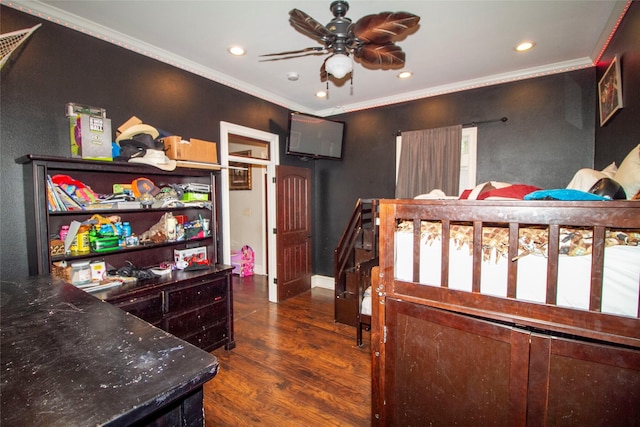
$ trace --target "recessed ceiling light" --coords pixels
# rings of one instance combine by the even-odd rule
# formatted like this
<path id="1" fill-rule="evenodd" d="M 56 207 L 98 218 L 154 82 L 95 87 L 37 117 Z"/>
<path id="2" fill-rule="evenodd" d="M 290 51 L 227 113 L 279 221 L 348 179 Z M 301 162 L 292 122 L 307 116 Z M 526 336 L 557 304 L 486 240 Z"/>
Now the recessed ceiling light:
<path id="1" fill-rule="evenodd" d="M 327 92 L 323 91 L 320 91 L 316 92 L 316 97 L 321 98 L 326 98 L 327 96 Z"/>
<path id="2" fill-rule="evenodd" d="M 532 42 L 523 42 L 518 45 L 517 45 L 515 49 L 520 52 L 526 51 L 532 49 L 530 48 L 534 47 L 534 43 Z"/>
<path id="3" fill-rule="evenodd" d="M 412 72 L 408 71 L 403 71 L 397 75 L 398 78 L 403 79 L 410 78 L 413 74 Z"/>
<path id="4" fill-rule="evenodd" d="M 238 46 L 232 46 L 228 48 L 228 52 L 233 55 L 236 56 L 240 56 L 245 55 L 246 52 L 245 51 L 242 47 Z"/>

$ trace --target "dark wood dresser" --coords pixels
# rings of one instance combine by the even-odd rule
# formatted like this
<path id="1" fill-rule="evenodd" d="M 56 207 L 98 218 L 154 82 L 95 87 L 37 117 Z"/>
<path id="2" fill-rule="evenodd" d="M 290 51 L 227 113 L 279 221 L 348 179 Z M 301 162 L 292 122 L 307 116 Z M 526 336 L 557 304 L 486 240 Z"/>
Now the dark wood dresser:
<path id="1" fill-rule="evenodd" d="M 94 295 L 204 350 L 210 351 L 224 345 L 227 350 L 235 348 L 233 328 L 233 294 L 231 276 L 232 266 L 216 265 L 203 270 L 191 271 L 174 271 L 169 275 L 154 279 L 141 281 L 135 284 L 109 289 Z"/>

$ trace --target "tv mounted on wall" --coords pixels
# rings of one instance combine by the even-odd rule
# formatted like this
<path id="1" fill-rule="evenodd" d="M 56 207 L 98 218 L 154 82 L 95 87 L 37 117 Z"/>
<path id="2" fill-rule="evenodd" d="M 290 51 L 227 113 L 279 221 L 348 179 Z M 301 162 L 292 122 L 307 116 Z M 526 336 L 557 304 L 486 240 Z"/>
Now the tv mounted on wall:
<path id="1" fill-rule="evenodd" d="M 320 159 L 341 159 L 342 157 L 345 122 L 334 121 L 311 115 L 296 112 L 290 113 L 289 124 L 289 131 L 286 146 L 286 153 L 292 155 L 296 155 L 303 158 Z"/>

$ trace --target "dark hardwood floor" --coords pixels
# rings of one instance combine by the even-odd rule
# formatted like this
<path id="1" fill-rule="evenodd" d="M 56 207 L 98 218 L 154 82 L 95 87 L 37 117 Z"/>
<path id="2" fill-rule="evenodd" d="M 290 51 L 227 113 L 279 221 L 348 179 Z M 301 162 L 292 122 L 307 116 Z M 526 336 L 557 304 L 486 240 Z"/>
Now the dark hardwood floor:
<path id="1" fill-rule="evenodd" d="M 279 304 L 269 303 L 266 276 L 255 276 L 240 278 L 234 275 L 234 312 L 236 349 L 229 351 L 222 349 L 213 351 L 220 361 L 220 372 L 203 387 L 206 426 L 367 426 L 371 424 L 371 386 L 369 333 L 364 334 L 364 346 L 360 349 L 355 343 L 355 328 L 334 322 L 333 290 L 317 288 Z"/>

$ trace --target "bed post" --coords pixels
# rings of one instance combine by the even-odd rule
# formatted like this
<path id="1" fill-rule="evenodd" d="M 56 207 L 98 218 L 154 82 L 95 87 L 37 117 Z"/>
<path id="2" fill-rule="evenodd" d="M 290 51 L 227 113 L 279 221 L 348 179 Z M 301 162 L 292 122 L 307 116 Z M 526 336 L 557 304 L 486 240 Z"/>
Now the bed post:
<path id="1" fill-rule="evenodd" d="M 386 411 L 384 398 L 385 394 L 386 371 L 385 366 L 385 347 L 386 339 L 385 326 L 386 322 L 385 313 L 386 294 L 389 286 L 393 285 L 394 273 L 394 254 L 393 239 L 381 239 L 379 243 L 379 266 L 374 267 L 371 274 L 372 288 L 372 314 L 371 337 L 372 371 L 372 426 L 386 426 Z M 386 204 L 381 199 L 380 206 L 380 226 L 387 228 L 379 231 L 381 235 L 393 235 L 395 224 L 395 206 L 392 202 Z"/>

